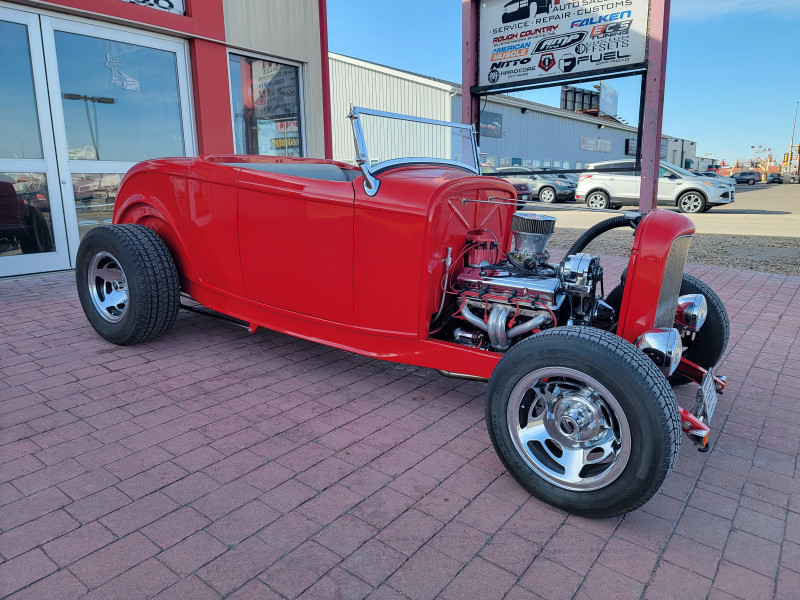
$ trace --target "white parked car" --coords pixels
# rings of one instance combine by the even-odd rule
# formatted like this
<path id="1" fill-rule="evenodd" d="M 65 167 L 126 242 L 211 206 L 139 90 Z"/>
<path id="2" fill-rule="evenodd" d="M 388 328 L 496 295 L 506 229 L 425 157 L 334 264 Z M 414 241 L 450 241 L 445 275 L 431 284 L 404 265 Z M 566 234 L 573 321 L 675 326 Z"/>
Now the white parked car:
<path id="1" fill-rule="evenodd" d="M 715 206 L 733 203 L 735 195 L 735 186 L 724 182 L 701 177 L 670 163 L 662 162 L 659 169 L 658 204 L 664 206 L 675 206 L 683 213 L 699 213 L 704 212 Z M 622 206 L 639 206 L 641 176 L 634 171 L 634 160 L 616 160 L 589 164 L 586 169 L 615 169 L 615 172 L 582 173 L 579 179 L 575 197 L 576 201 L 584 201 L 590 209 L 618 208 Z"/>

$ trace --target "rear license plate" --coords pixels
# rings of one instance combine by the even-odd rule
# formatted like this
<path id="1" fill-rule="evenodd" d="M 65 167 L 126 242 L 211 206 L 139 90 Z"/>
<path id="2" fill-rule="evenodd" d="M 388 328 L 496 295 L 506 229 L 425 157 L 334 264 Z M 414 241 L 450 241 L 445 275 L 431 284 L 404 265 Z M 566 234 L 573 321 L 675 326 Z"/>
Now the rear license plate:
<path id="1" fill-rule="evenodd" d="M 697 403 L 700 409 L 698 416 L 705 416 L 706 420 L 706 425 L 710 426 L 711 420 L 717 404 L 717 394 L 714 376 L 710 368 L 703 378 L 701 386 L 697 393 Z"/>

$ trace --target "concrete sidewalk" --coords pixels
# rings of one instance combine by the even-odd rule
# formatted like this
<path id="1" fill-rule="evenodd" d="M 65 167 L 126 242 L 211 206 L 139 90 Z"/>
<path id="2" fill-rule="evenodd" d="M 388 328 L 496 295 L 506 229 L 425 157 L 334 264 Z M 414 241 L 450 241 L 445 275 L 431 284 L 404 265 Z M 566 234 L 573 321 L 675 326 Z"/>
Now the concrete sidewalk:
<path id="1" fill-rule="evenodd" d="M 800 477 L 796 470 L 800 421 L 800 278 L 696 266 L 689 270 L 717 289 L 733 320 L 730 348 L 719 370 L 730 382 L 715 415 L 712 452 L 701 454 L 685 442 L 675 469 L 653 501 L 622 519 L 594 520 L 573 517 L 531 498 L 507 474 L 492 450 L 483 419 L 485 385 L 448 379 L 429 370 L 373 360 L 264 330 L 251 336 L 243 329 L 183 310 L 174 329 L 155 342 L 124 348 L 107 344 L 91 330 L 78 304 L 72 273 L 0 281 L 0 597 L 68 600 L 72 598 L 307 598 L 442 599 L 679 598 L 798 598 L 800 587 Z M 695 389 L 688 385 L 676 390 L 681 405 L 691 404 Z M 620 270 L 622 259 L 604 258 L 607 273 Z"/>

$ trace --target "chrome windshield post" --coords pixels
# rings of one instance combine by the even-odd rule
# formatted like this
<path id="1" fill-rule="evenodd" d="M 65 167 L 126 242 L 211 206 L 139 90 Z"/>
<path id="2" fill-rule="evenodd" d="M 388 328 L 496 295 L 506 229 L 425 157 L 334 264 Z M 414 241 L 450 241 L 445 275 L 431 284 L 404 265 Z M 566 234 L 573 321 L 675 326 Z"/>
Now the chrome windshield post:
<path id="1" fill-rule="evenodd" d="M 436 120 L 351 106 L 348 116 L 352 124 L 355 144 L 356 162 L 363 176 L 365 193 L 373 197 L 378 191 L 381 182 L 376 176 L 385 170 L 403 165 L 433 165 L 443 167 L 457 167 L 479 176 L 481 172 L 474 128 L 466 124 Z M 382 124 L 375 126 L 372 119 L 365 135 L 362 117 L 377 118 Z M 374 153 L 371 159 L 368 150 L 367 137 Z M 392 148 L 392 142 L 398 141 L 397 145 Z M 390 119 L 392 124 L 387 125 Z"/>
<path id="2" fill-rule="evenodd" d="M 360 120 L 358 108 L 353 106 L 348 116 L 352 123 L 355 141 L 356 159 L 356 163 L 359 167 L 364 178 L 364 189 L 368 196 L 373 196 L 377 193 L 380 182 L 370 173 L 370 163 L 367 151 Z"/>

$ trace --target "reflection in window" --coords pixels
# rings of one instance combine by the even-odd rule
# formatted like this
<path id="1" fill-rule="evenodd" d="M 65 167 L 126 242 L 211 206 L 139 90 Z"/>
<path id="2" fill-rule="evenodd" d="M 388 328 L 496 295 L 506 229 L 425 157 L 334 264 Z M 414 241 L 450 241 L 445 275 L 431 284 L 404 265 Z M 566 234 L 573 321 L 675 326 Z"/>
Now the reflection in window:
<path id="1" fill-rule="evenodd" d="M 43 158 L 40 137 L 28 39 L 27 26 L 20 24 L 0 21 L 0 99 L 0 158 Z"/>
<path id="2" fill-rule="evenodd" d="M 283 156 L 302 156 L 302 121 L 300 111 L 299 68 L 270 61 L 235 55 L 229 56 L 233 108 L 235 152 L 239 154 L 253 154 Z"/>
<path id="3" fill-rule="evenodd" d="M 69 156 L 71 160 L 92 160 L 135 161 L 164 156 L 181 156 L 185 154 L 175 53 L 116 41 L 57 31 L 55 38 Z"/>
<path id="4" fill-rule="evenodd" d="M 0 256 L 51 252 L 55 250 L 46 177 L 43 173 L 0 173 Z"/>
<path id="5" fill-rule="evenodd" d="M 112 223 L 114 205 L 121 180 L 124 174 L 120 173 L 105 174 L 93 173 L 72 173 L 72 183 L 79 230 L 81 239 L 91 229 L 99 225 L 108 225 Z"/>

